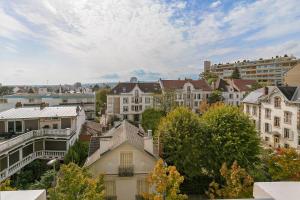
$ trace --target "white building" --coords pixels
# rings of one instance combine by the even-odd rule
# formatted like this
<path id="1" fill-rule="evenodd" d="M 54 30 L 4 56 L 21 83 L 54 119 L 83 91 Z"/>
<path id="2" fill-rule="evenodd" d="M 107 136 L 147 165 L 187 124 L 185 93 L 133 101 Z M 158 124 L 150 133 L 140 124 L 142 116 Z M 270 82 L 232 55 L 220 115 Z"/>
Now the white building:
<path id="1" fill-rule="evenodd" d="M 123 82 L 118 84 L 112 89 L 110 94 L 107 97 L 107 114 L 110 116 L 116 116 L 122 119 L 127 119 L 133 121 L 137 121 L 137 122 L 141 120 L 141 115 L 145 109 L 153 107 L 154 103 L 154 96 L 161 93 L 160 85 L 156 82 Z"/>
<path id="2" fill-rule="evenodd" d="M 81 130 L 81 126 L 85 123 L 85 113 L 83 109 L 78 106 L 62 106 L 58 107 L 36 107 L 14 108 L 0 113 L 0 181 L 1 181 L 9 177 L 31 162 L 36 159 L 54 159 L 52 158 L 62 159 L 69 148 L 78 138 Z"/>
<path id="3" fill-rule="evenodd" d="M 0 200 L 46 200 L 46 190 L 20 190 L 18 191 L 0 191 Z"/>
<path id="4" fill-rule="evenodd" d="M 208 83 L 204 80 L 196 80 L 187 79 L 183 80 L 159 80 L 160 84 L 163 93 L 168 92 L 174 92 L 175 94 L 175 100 L 178 106 L 186 106 L 190 108 L 195 112 L 198 112 L 201 101 L 206 100 L 209 96 L 210 95 L 212 90 Z"/>
<path id="5" fill-rule="evenodd" d="M 141 199 L 143 193 L 149 192 L 150 188 L 146 179 L 148 175 L 153 169 L 158 158 L 157 151 L 153 142 L 151 133 L 146 134 L 140 129 L 131 124 L 125 120 L 120 124 L 102 136 L 96 138 L 98 143 L 99 148 L 92 151 L 85 164 L 85 166 L 92 175 L 96 177 L 101 174 L 104 174 L 104 178 L 105 192 L 107 199 L 129 200 L 134 199 Z M 95 144 L 89 147 L 93 148 Z"/>
<path id="6" fill-rule="evenodd" d="M 250 91 L 251 90 L 251 86 L 257 81 L 253 80 L 235 79 L 234 79 L 219 79 L 215 82 L 217 83 L 213 83 L 213 88 L 222 92 L 222 94 L 223 100 L 225 104 L 239 106 L 244 97 L 245 97 L 246 93 Z"/>
<path id="7" fill-rule="evenodd" d="M 257 129 L 258 129 L 261 135 L 262 140 L 269 146 L 277 148 L 278 147 L 288 147 L 299 148 L 300 144 L 300 139 L 299 135 L 300 131 L 300 87 L 278 86 L 273 87 L 266 87 L 252 92 L 243 100 L 244 106 L 244 112 L 248 114 L 251 118 L 255 120 Z"/>

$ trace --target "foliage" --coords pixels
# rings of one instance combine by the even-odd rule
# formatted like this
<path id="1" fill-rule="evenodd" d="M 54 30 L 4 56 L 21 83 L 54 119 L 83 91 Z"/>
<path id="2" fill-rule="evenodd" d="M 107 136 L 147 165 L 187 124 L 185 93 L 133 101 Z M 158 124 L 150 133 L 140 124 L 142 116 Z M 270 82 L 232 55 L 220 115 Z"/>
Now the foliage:
<path id="1" fill-rule="evenodd" d="M 73 163 L 69 163 L 68 165 L 62 165 L 60 169 L 56 186 L 53 188 L 49 189 L 49 199 L 52 200 L 104 200 L 104 195 L 103 176 L 99 176 L 99 177 L 95 179 L 88 173 L 86 169 L 81 168 L 77 165 Z"/>
<path id="2" fill-rule="evenodd" d="M 207 193 L 210 199 L 215 199 L 216 197 L 221 198 L 243 198 L 252 197 L 252 189 L 253 181 L 252 177 L 248 174 L 246 170 L 240 167 L 236 161 L 234 161 L 231 167 L 231 169 L 228 169 L 226 163 L 223 163 L 221 170 L 220 168 L 220 173 L 223 179 L 225 179 L 225 184 L 219 184 L 214 181 L 210 184 L 209 190 Z"/>
<path id="3" fill-rule="evenodd" d="M 155 133 L 157 128 L 160 121 L 163 116 L 165 116 L 165 112 L 161 110 L 150 108 L 144 111 L 142 115 L 142 123 L 141 121 L 142 126 L 146 131 L 148 130 L 152 130 L 154 135 Z"/>
<path id="4" fill-rule="evenodd" d="M 236 66 L 234 70 L 232 73 L 231 78 L 234 79 L 240 79 L 240 77 L 241 79 L 239 70 Z"/>
<path id="5" fill-rule="evenodd" d="M 268 86 L 268 85 L 269 84 L 265 83 L 256 82 L 252 84 L 251 87 L 251 91 L 252 91 Z"/>
<path id="6" fill-rule="evenodd" d="M 15 188 L 12 186 L 11 185 L 11 181 L 8 179 L 6 179 L 6 180 L 0 183 L 0 191 L 13 191 L 17 189 Z"/>
<path id="7" fill-rule="evenodd" d="M 218 79 L 218 76 L 212 72 L 206 71 L 207 72 L 202 72 L 200 75 L 201 78 L 207 80 L 210 85 L 211 83 L 214 82 Z"/>
<path id="8" fill-rule="evenodd" d="M 211 104 L 212 104 L 223 101 L 222 93 L 218 90 L 216 90 L 212 91 L 212 92 L 208 98 L 208 103 Z"/>
<path id="9" fill-rule="evenodd" d="M 163 156 L 167 163 L 171 165 L 175 165 L 181 173 L 189 174 L 191 176 L 195 175 L 199 173 L 199 168 L 196 154 L 198 152 L 194 149 L 200 148 L 199 146 L 195 146 L 194 140 L 198 133 L 202 131 L 201 126 L 199 122 L 199 117 L 187 108 L 185 107 L 178 107 L 169 113 L 168 113 L 166 117 L 162 118 L 157 130 L 157 134 L 163 144 Z"/>
<path id="10" fill-rule="evenodd" d="M 291 148 L 281 148 L 283 149 L 278 150 L 278 152 L 271 155 L 268 163 L 269 165 L 269 172 L 271 176 L 273 181 L 300 181 L 300 156 L 295 149 Z"/>
<path id="11" fill-rule="evenodd" d="M 148 180 L 150 184 L 150 186 L 155 188 L 153 192 L 144 195 L 145 198 L 151 200 L 164 200 L 162 199 L 171 200 L 183 200 L 187 199 L 187 195 L 180 194 L 180 186 L 184 180 L 184 177 L 180 175 L 181 174 L 177 171 L 175 166 L 165 166 L 163 161 L 161 158 L 156 164 L 154 169 L 150 174 L 148 178 Z"/>
<path id="12" fill-rule="evenodd" d="M 72 147 L 70 147 L 67 153 L 64 158 L 64 163 L 67 164 L 71 162 L 72 162 L 80 166 L 83 166 L 87 157 L 88 157 L 88 152 L 89 148 L 88 143 L 78 140 L 77 140 Z"/>
<path id="13" fill-rule="evenodd" d="M 199 109 L 201 114 L 205 113 L 209 108 L 209 106 L 210 106 L 206 100 L 205 100 L 201 101 L 201 102 L 199 106 Z"/>
<path id="14" fill-rule="evenodd" d="M 102 115 L 103 114 L 104 114 L 106 107 L 107 99 L 107 95 L 110 91 L 110 89 L 104 88 L 102 89 L 101 89 L 97 91 L 96 92 L 96 114 L 98 117 L 99 113 L 100 111 Z"/>
<path id="15" fill-rule="evenodd" d="M 166 90 L 161 94 L 156 94 L 154 97 L 154 108 L 160 109 L 161 110 L 166 113 L 171 111 L 173 109 L 177 107 L 176 101 L 176 94 L 174 90 Z"/>
<path id="16" fill-rule="evenodd" d="M 249 118 L 244 113 L 240 112 L 238 108 L 221 104 L 213 105 L 201 118 L 201 122 L 205 128 L 205 132 L 200 132 L 195 142 L 200 148 L 198 152 L 200 160 L 202 158 L 202 166 L 205 170 L 206 173 L 216 178 L 220 176 L 219 171 L 221 165 L 225 162 L 229 164 L 233 163 L 235 160 L 243 167 L 251 168 L 259 160 L 258 158 L 260 151 L 260 140 L 253 124 Z"/>
<path id="17" fill-rule="evenodd" d="M 40 180 L 38 182 L 36 179 L 35 183 L 33 183 L 30 187 L 30 189 L 49 189 L 52 185 L 54 181 L 56 175 L 56 171 L 52 170 L 49 170 L 47 171 L 42 175 Z"/>
<path id="18" fill-rule="evenodd" d="M 12 87 L 4 86 L 0 86 L 0 96 L 7 95 L 9 95 L 13 93 L 13 88 Z"/>

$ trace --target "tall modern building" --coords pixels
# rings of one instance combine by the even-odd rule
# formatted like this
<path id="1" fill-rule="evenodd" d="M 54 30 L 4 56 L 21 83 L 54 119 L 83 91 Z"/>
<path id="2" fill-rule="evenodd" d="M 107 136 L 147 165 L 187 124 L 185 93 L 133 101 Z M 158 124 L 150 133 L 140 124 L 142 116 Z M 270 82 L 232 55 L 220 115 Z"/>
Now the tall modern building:
<path id="1" fill-rule="evenodd" d="M 267 83 L 273 85 L 280 85 L 284 83 L 284 75 L 291 69 L 299 63 L 300 63 L 300 59 L 290 56 L 285 55 L 284 57 L 277 56 L 270 59 L 262 59 L 254 60 L 250 61 L 250 60 L 239 61 L 232 63 L 220 64 L 214 64 L 208 67 L 207 61 L 204 61 L 204 70 L 210 69 L 210 71 L 216 74 L 221 78 L 229 78 L 236 67 L 239 71 L 242 79 L 255 80 L 261 82 Z"/>

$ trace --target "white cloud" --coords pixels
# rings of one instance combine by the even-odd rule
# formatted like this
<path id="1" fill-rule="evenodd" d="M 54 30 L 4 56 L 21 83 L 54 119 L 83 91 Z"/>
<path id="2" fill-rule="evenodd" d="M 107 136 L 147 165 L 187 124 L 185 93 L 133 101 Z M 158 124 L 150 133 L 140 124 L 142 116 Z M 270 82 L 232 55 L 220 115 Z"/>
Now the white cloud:
<path id="1" fill-rule="evenodd" d="M 218 7 L 223 3 L 219 0 L 217 1 L 216 1 L 212 3 L 211 2 L 210 8 L 217 8 Z"/>

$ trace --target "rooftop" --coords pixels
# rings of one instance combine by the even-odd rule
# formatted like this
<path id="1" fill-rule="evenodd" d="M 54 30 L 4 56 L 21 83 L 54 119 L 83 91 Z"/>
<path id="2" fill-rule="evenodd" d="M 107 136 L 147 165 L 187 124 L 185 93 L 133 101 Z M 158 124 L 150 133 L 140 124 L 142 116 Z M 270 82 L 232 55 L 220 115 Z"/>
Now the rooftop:
<path id="1" fill-rule="evenodd" d="M 44 190 L 20 190 L 16 191 L 1 191 L 0 194 L 0 199 L 3 200 L 46 200 L 46 191 Z"/>
<path id="2" fill-rule="evenodd" d="M 132 91 L 137 85 L 141 91 L 145 93 L 160 93 L 161 91 L 161 90 L 160 86 L 158 82 L 120 82 L 112 89 L 110 94 L 115 94 L 128 93 Z"/>
<path id="3" fill-rule="evenodd" d="M 202 89 L 204 91 L 210 91 L 212 90 L 208 83 L 204 80 L 198 80 L 187 79 L 183 80 L 161 80 L 161 82 L 163 89 L 168 89 L 172 90 L 177 89 L 182 89 L 186 83 L 191 83 L 195 89 Z"/>

